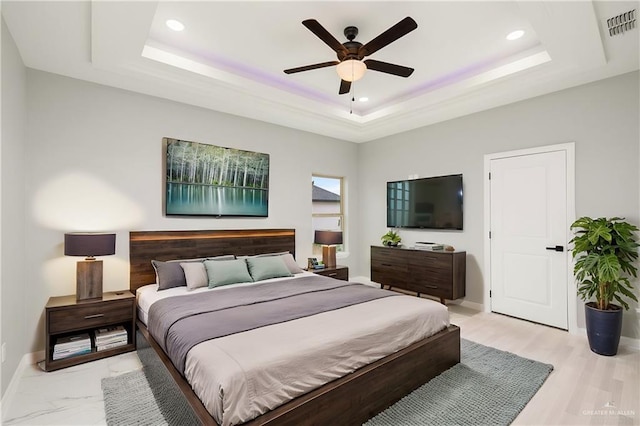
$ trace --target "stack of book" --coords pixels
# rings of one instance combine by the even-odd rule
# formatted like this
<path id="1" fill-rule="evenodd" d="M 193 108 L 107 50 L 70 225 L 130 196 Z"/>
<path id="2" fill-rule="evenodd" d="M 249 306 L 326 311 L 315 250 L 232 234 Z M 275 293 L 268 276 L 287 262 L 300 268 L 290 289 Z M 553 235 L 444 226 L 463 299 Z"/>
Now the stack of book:
<path id="1" fill-rule="evenodd" d="M 55 345 L 54 344 L 53 360 L 56 360 L 78 355 L 89 353 L 91 352 L 91 340 L 88 333 L 58 338 Z"/>
<path id="2" fill-rule="evenodd" d="M 101 351 L 115 348 L 121 346 L 127 345 L 128 341 L 128 337 L 127 330 L 122 325 L 106 328 L 102 328 L 95 330 L 95 343 L 97 351 Z"/>

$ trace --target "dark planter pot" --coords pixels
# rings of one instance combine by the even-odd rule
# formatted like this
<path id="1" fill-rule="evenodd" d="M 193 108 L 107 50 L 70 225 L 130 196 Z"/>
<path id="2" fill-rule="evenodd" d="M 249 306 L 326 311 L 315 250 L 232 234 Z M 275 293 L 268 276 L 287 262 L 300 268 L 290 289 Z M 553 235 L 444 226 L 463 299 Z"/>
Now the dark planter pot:
<path id="1" fill-rule="evenodd" d="M 621 307 L 613 304 L 608 305 L 615 310 L 607 310 L 605 311 L 597 309 L 594 302 L 585 303 L 585 316 L 588 339 L 591 351 L 601 355 L 610 356 L 616 355 L 620 339 L 622 325 L 623 311 Z"/>

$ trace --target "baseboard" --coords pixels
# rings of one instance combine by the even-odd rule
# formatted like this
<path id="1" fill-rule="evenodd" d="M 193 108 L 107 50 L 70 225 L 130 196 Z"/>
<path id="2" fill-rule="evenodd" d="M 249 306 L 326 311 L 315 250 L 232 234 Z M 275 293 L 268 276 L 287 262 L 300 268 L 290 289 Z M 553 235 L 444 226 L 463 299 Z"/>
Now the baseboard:
<path id="1" fill-rule="evenodd" d="M 44 359 L 44 350 L 36 352 L 25 354 L 22 358 L 12 377 L 10 382 L 0 402 L 0 412 L 2 415 L 0 422 L 5 423 L 5 414 L 11 405 L 16 394 L 20 379 L 22 376 L 24 371 L 28 366 L 33 365 Z"/>
<path id="2" fill-rule="evenodd" d="M 640 339 L 636 338 L 631 338 L 623 336 L 621 336 L 620 343 L 621 346 L 624 346 L 629 349 L 637 351 L 640 351 Z"/>
<path id="3" fill-rule="evenodd" d="M 460 306 L 473 310 L 480 312 L 483 312 L 484 308 L 484 305 L 480 303 L 473 302 L 462 299 L 462 300 L 447 301 L 447 304 L 459 305 Z"/>
<path id="4" fill-rule="evenodd" d="M 380 284 L 377 283 L 372 281 L 368 277 L 364 276 L 354 276 L 356 277 L 351 277 L 350 276 L 349 281 L 356 282 L 374 287 L 379 288 L 380 288 Z"/>
<path id="5" fill-rule="evenodd" d="M 619 346 L 623 346 L 631 350 L 640 351 L 640 339 L 636 338 L 632 338 L 624 336 L 621 336 Z M 586 328 L 578 328 L 576 335 L 583 336 L 587 340 L 587 335 Z"/>

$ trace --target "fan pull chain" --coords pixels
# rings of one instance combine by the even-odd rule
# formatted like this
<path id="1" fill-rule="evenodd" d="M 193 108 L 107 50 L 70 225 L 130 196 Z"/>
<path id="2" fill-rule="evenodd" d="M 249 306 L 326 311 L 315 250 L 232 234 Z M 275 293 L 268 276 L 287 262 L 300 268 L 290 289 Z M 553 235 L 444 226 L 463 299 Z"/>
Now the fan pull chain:
<path id="1" fill-rule="evenodd" d="M 353 81 L 351 84 L 350 90 L 351 94 L 350 105 L 350 113 L 352 116 L 353 112 L 353 104 L 355 100 L 355 96 L 354 91 L 355 91 L 354 86 L 355 86 Z"/>

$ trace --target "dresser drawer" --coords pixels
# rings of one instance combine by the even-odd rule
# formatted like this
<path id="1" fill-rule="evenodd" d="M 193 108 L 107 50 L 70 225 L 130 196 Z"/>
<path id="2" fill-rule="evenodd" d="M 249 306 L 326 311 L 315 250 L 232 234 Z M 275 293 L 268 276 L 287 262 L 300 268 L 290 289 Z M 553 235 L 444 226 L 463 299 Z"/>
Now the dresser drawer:
<path id="1" fill-rule="evenodd" d="M 62 308 L 48 311 L 48 317 L 49 333 L 58 333 L 100 326 L 114 322 L 122 321 L 126 321 L 132 318 L 133 314 L 133 299 L 104 303 L 92 303 L 85 306 L 79 305 L 67 308 Z"/>

